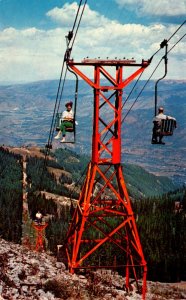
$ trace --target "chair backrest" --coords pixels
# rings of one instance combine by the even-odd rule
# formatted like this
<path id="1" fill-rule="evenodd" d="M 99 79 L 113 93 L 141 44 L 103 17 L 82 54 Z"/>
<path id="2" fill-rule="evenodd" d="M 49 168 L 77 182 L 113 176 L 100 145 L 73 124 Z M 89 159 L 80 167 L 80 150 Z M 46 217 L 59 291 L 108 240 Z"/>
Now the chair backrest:
<path id="1" fill-rule="evenodd" d="M 173 133 L 175 126 L 175 120 L 171 119 L 162 119 L 161 122 L 160 134 L 163 136 L 169 136 L 173 135 Z"/>

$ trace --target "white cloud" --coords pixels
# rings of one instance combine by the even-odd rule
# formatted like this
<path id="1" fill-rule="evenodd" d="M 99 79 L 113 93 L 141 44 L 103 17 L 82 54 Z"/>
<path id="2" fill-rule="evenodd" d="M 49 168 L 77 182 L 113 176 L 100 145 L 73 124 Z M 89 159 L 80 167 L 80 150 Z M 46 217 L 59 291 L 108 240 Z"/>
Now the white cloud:
<path id="1" fill-rule="evenodd" d="M 66 27 L 72 27 L 75 19 L 78 8 L 78 6 L 77 2 L 74 2 L 70 4 L 67 3 L 61 8 L 56 7 L 49 11 L 46 15 L 52 19 L 54 21 Z M 97 27 L 98 23 L 101 27 L 102 23 L 104 26 L 109 20 L 95 11 L 90 9 L 88 4 L 86 4 L 86 7 L 84 11 L 82 20 L 81 21 L 81 27 Z M 80 13 L 81 13 L 83 9 L 83 4 L 80 9 Z M 79 18 L 76 22 L 78 23 Z"/>
<path id="2" fill-rule="evenodd" d="M 158 0 L 154 1 L 144 0 L 115 0 L 117 4 L 121 7 L 125 8 L 126 5 L 138 13 L 142 15 L 143 14 L 149 15 L 166 16 L 174 16 L 185 15 L 186 13 L 186 1 L 184 0 L 174 1 L 176 0 Z"/>
<path id="3" fill-rule="evenodd" d="M 61 9 L 57 7 L 53 8 L 52 10 L 48 11 L 46 15 L 52 19 L 53 20 L 59 23 L 63 24 L 67 27 L 72 26 L 74 21 L 77 10 L 77 2 L 76 4 L 75 2 L 70 5 L 69 4 L 65 4 L 62 9 Z"/>
<path id="4" fill-rule="evenodd" d="M 95 58 L 99 56 L 104 59 L 108 56 L 110 58 L 118 57 L 135 58 L 137 62 L 141 62 L 141 60 L 150 58 L 153 53 L 159 49 L 159 45 L 165 38 L 169 38 L 172 34 L 177 29 L 177 25 L 170 25 L 155 24 L 147 26 L 139 24 L 121 24 L 116 21 L 111 21 L 103 16 L 100 23 L 100 15 L 96 12 L 87 7 L 84 16 L 84 27 L 80 26 L 71 56 L 77 61 L 81 61 L 85 57 Z M 59 78 L 60 71 L 66 45 L 65 36 L 71 27 L 65 25 L 52 30 L 40 30 L 36 28 L 28 28 L 23 30 L 19 30 L 14 28 L 7 28 L 0 32 L 0 81 L 33 81 L 45 79 Z M 182 79 L 186 76 L 180 69 L 184 69 L 185 59 L 185 40 L 183 39 L 171 52 L 169 56 L 170 68 L 169 67 L 168 77 Z M 170 47 L 185 33 L 184 30 L 180 30 L 170 41 Z M 66 20 L 72 20 L 72 4 L 65 5 L 65 9 L 70 15 L 66 14 Z M 64 8 L 56 10 L 55 17 L 63 15 Z M 158 54 L 157 58 L 159 59 L 165 54 L 163 49 Z M 147 72 L 146 79 L 153 67 L 153 63 Z M 50 10 L 50 17 L 54 18 L 54 10 Z M 155 76 L 162 72 L 160 69 Z M 85 20 L 89 21 L 87 27 Z M 179 67 L 181 62 L 182 68 Z"/>
<path id="5" fill-rule="evenodd" d="M 62 43 L 61 37 L 66 33 L 61 29 L 49 30 L 50 31 L 39 30 L 35 28 L 30 28 L 23 30 L 18 30 L 14 28 L 8 28 L 0 32 L 0 81 L 12 81 L 10 80 L 23 81 L 38 80 L 52 78 L 56 78 L 60 71 L 59 62 L 61 62 L 66 45 Z"/>

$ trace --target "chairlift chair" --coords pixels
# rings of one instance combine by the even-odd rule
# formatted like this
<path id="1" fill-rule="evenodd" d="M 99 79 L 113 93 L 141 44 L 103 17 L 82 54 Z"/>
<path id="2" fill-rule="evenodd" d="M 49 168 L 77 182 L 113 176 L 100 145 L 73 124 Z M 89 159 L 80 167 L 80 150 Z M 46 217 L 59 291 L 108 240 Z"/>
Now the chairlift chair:
<path id="1" fill-rule="evenodd" d="M 176 120 L 172 119 L 169 119 L 168 117 L 165 119 L 161 119 L 157 121 L 153 121 L 154 125 L 152 137 L 152 144 L 162 144 L 158 142 L 154 142 L 154 138 L 168 136 L 172 136 L 173 134 L 173 132 L 176 127 Z M 163 58 L 164 58 L 165 71 L 163 77 L 160 78 L 156 81 L 155 86 L 155 117 L 157 114 L 157 104 L 158 84 L 161 80 L 165 78 L 167 74 L 167 70 L 168 58 L 167 60 L 168 47 L 167 40 L 165 40 L 161 43 L 160 47 L 162 48 L 165 47 L 165 54 Z"/>
<path id="2" fill-rule="evenodd" d="M 157 121 L 152 122 L 154 123 L 154 129 L 153 129 L 155 132 L 156 136 L 172 136 L 173 134 L 173 132 L 176 127 L 176 121 L 174 119 L 170 119 L 166 118 L 168 119 L 164 119 Z"/>
<path id="3" fill-rule="evenodd" d="M 73 126 L 71 127 L 66 127 L 66 132 L 69 133 L 74 133 L 73 140 L 65 141 L 62 143 L 73 143 L 71 144 L 75 143 L 76 139 L 76 135 L 75 120 L 73 122 Z M 61 125 L 63 121 L 62 120 L 62 113 L 57 113 L 56 116 L 56 131 L 59 132 L 60 130 L 60 125 Z"/>
<path id="4" fill-rule="evenodd" d="M 75 75 L 76 79 L 75 89 L 74 106 L 74 115 L 73 126 L 70 128 L 66 128 L 66 132 L 73 133 L 73 141 L 66 141 L 62 143 L 69 143 L 73 144 L 76 143 L 76 111 L 77 105 L 78 89 L 78 77 L 76 73 L 71 70 L 70 69 L 68 66 L 67 68 L 71 73 Z M 56 119 L 55 123 L 56 131 L 59 132 L 61 123 L 63 122 L 62 119 L 62 113 L 57 112 L 56 115 Z"/>

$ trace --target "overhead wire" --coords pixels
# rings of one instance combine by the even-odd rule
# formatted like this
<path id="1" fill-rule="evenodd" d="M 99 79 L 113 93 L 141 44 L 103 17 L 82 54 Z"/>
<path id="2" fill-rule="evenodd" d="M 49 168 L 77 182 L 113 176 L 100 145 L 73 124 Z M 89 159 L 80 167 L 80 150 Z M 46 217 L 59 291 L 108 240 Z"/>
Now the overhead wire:
<path id="1" fill-rule="evenodd" d="M 162 58 L 155 69 L 152 73 L 145 85 L 144 85 L 142 89 L 139 93 L 137 97 L 131 106 L 126 114 L 122 120 L 121 124 L 122 124 L 128 115 L 139 98 L 149 81 L 152 77 L 156 70 L 159 66 L 163 58 Z M 138 79 L 135 83 L 135 84 L 130 92 L 128 96 L 124 102 L 122 106 L 122 110 L 126 103 L 129 99 L 134 89 L 137 85 L 141 77 L 144 72 L 144 70 L 140 75 Z M 169 38 L 167 41 L 170 41 L 173 37 L 180 29 L 186 22 L 186 20 L 184 20 L 184 21 L 175 31 Z M 162 49 L 164 44 L 163 45 L 163 41 L 160 45 L 160 48 L 153 54 L 149 60 L 151 62 L 154 56 Z M 181 37 L 177 42 L 168 52 L 169 53 L 176 45 L 185 35 Z M 103 138 L 105 139 L 107 135 L 106 133 L 106 136 Z"/>
<path id="2" fill-rule="evenodd" d="M 64 65 L 67 58 L 69 58 L 76 38 L 84 11 L 87 1 L 88 0 L 85 0 L 78 23 L 75 33 L 74 37 L 73 35 L 73 31 L 74 31 L 80 10 L 81 4 L 82 4 L 82 0 L 79 3 L 78 9 L 75 18 L 74 23 L 72 29 L 73 30 L 69 32 L 66 52 L 65 53 L 59 82 L 57 94 L 54 109 L 51 126 L 48 141 L 45 157 L 45 165 L 46 163 L 46 159 L 50 152 L 54 130 L 55 122 L 55 116 L 57 112 L 59 109 L 62 96 L 66 77 L 66 69 L 62 88 L 61 87 L 61 83 L 64 69 Z M 162 58 L 143 87 L 132 105 L 123 119 L 121 124 L 123 123 L 129 113 L 132 109 L 135 104 L 143 91 L 154 73 L 158 67 L 162 60 Z M 142 74 L 141 74 L 124 103 L 122 107 L 125 105 L 133 91 L 140 79 Z M 185 24 L 186 20 L 185 20 L 169 38 L 168 41 L 170 41 L 175 34 L 179 31 L 181 27 Z M 160 44 L 160 49 L 156 51 L 153 55 L 150 60 L 151 61 L 154 56 L 159 52 L 162 47 Z M 170 52 L 176 45 L 185 35 L 168 51 Z M 69 48 L 72 37 L 73 38 L 71 46 Z M 59 92 L 61 88 L 60 98 L 59 96 Z"/>
<path id="3" fill-rule="evenodd" d="M 173 46 L 169 49 L 167 53 L 170 53 L 168 52 L 172 51 L 173 48 L 186 36 L 186 34 L 184 34 Z"/>
<path id="4" fill-rule="evenodd" d="M 63 79 L 63 84 L 61 88 L 61 84 L 63 75 L 64 68 L 67 57 L 66 58 L 67 53 L 66 53 L 69 49 L 69 46 L 72 36 L 73 38 L 73 43 L 72 41 L 71 50 L 74 43 L 79 27 L 85 7 L 87 0 L 86 0 L 82 10 L 81 14 L 76 30 L 75 36 L 73 37 L 73 32 L 77 22 L 78 16 L 82 2 L 82 0 L 80 0 L 79 4 L 75 18 L 72 28 L 71 32 L 70 30 L 71 35 L 69 36 L 68 37 L 67 47 L 64 57 L 59 82 L 56 98 L 52 120 L 49 136 L 48 143 L 49 147 L 51 143 L 52 136 L 53 137 L 52 133 L 54 128 L 54 122 L 55 116 L 58 110 L 59 110 L 60 104 L 61 101 L 64 88 L 64 86 L 66 78 L 66 74 L 67 68 Z M 47 148 L 49 148 L 50 151 L 50 147 Z"/>
<path id="5" fill-rule="evenodd" d="M 159 63 L 158 64 L 145 84 L 142 88 L 137 97 L 131 106 L 126 114 L 122 120 L 121 124 L 122 124 L 130 112 L 141 95 L 143 91 L 148 83 L 159 66 L 163 58 L 159 61 Z M 143 71 L 138 78 L 131 90 L 128 96 L 124 102 L 122 106 L 122 110 L 126 103 L 129 99 L 133 91 L 137 85 L 140 79 L 143 74 L 144 71 Z M 175 31 L 169 38 L 167 41 L 170 41 L 173 37 L 180 29 L 185 23 L 186 21 L 186 19 Z M 151 57 L 149 61 L 152 61 L 153 57 L 163 48 L 163 41 L 160 45 L 160 47 Z M 185 35 L 169 50 L 168 54 L 171 51 L 175 46 Z M 104 137 L 103 140 L 105 139 L 108 133 L 109 132 L 107 132 Z"/>
<path id="6" fill-rule="evenodd" d="M 130 97 L 132 93 L 139 81 L 144 71 L 139 75 L 139 76 L 132 88 L 129 94 L 124 102 L 122 106 L 122 110 L 123 108 Z"/>
<path id="7" fill-rule="evenodd" d="M 183 21 L 183 22 L 173 33 L 167 40 L 168 43 L 173 37 L 181 28 L 186 22 L 186 20 Z M 160 44 L 160 48 L 151 56 L 150 60 L 151 62 L 153 58 L 162 48 L 162 44 Z"/>
<path id="8" fill-rule="evenodd" d="M 160 60 L 155 68 L 146 82 L 139 93 L 131 106 L 124 117 L 123 118 L 121 122 L 122 125 L 123 123 L 130 112 L 141 95 L 143 91 L 152 77 L 155 72 L 164 58 L 164 55 Z M 178 31 L 186 22 L 186 19 L 169 38 L 167 41 L 170 41 L 172 38 Z M 169 50 L 167 53 L 167 54 L 170 53 L 171 50 L 186 36 L 186 34 L 184 34 Z M 151 56 L 150 60 L 151 62 L 155 54 L 157 54 L 162 47 L 163 41 L 160 45 L 160 49 L 153 54 L 153 56 Z M 131 93 L 130 94 L 131 96 Z"/>
<path id="9" fill-rule="evenodd" d="M 122 110 L 123 108 L 130 97 L 137 84 L 141 77 L 144 71 L 139 75 L 139 76 L 132 88 L 129 94 L 123 104 L 121 108 Z M 104 141 L 107 136 L 109 132 L 108 130 L 102 140 L 103 143 Z M 117 93 L 115 91 L 112 96 Z"/>
<path id="10" fill-rule="evenodd" d="M 87 1 L 88 0 L 85 0 L 82 10 L 79 20 L 75 33 L 72 43 L 71 48 L 73 47 L 77 34 L 77 33 L 79 29 L 79 28 L 82 18 L 85 8 Z"/>
<path id="11" fill-rule="evenodd" d="M 167 41 L 169 42 L 172 38 L 180 29 L 186 22 L 186 20 L 184 20 L 184 21 L 177 29 L 169 38 Z"/>
<path id="12" fill-rule="evenodd" d="M 46 151 L 46 155 L 47 154 L 50 152 L 50 148 L 53 136 L 54 127 L 55 119 L 56 114 L 59 108 L 63 92 L 64 86 L 64 82 L 62 89 L 61 88 L 61 85 L 63 74 L 66 58 L 67 52 L 69 50 L 69 46 L 71 39 L 73 36 L 73 32 L 77 22 L 78 16 L 82 2 L 82 0 L 80 0 L 75 18 L 72 28 L 72 29 L 69 33 L 68 37 L 67 48 L 64 57 L 62 65 L 62 67 L 59 82 L 57 92 L 56 99 L 54 107 L 53 115 L 50 129 L 47 147 L 48 151 Z M 76 34 L 77 36 L 77 32 L 80 24 L 80 20 L 79 22 L 76 30 Z M 65 81 L 66 77 L 66 73 L 65 71 L 65 76 L 63 80 L 64 81 Z M 74 43 L 76 36 L 73 38 L 73 43 Z M 84 10 L 83 11 L 81 14 L 81 19 L 82 17 Z M 72 46 L 73 46 L 72 44 L 71 48 L 72 50 Z M 60 88 L 61 90 L 61 94 L 60 92 Z M 59 93 L 60 95 L 60 97 L 59 98 Z"/>
<path id="13" fill-rule="evenodd" d="M 88 167 L 88 166 L 90 162 L 89 162 L 85 168 L 84 169 L 81 175 L 75 183 L 74 187 L 71 192 L 70 195 L 70 199 L 72 202 L 72 197 L 77 187 L 77 186 L 80 182 L 84 176 L 86 171 L 87 171 Z"/>
<path id="14" fill-rule="evenodd" d="M 77 34 L 80 24 L 85 8 L 87 1 L 88 0 L 85 0 L 85 1 L 77 26 L 77 28 L 76 25 L 82 2 L 82 0 L 80 0 L 78 7 L 73 25 L 71 32 L 70 30 L 67 37 L 66 35 L 67 41 L 67 47 L 64 56 L 61 70 L 59 82 L 55 102 L 52 119 L 49 134 L 47 145 L 45 146 L 46 148 L 44 161 L 42 173 L 43 174 L 47 162 L 47 158 L 50 153 L 50 149 L 52 148 L 52 141 L 55 128 L 56 119 L 56 115 L 59 110 L 60 105 L 63 93 L 66 78 L 67 70 L 67 66 L 64 74 L 64 69 L 66 61 L 66 60 L 70 58 L 70 56 Z M 73 31 L 75 30 L 75 26 L 76 27 L 75 35 L 73 37 Z M 71 47 L 70 46 L 69 48 L 72 37 L 73 39 Z M 42 175 L 41 177 L 40 183 L 41 185 Z"/>
<path id="15" fill-rule="evenodd" d="M 130 112 L 141 95 L 143 91 L 152 77 L 159 66 L 161 62 L 163 59 L 162 57 L 161 59 L 155 68 L 146 82 L 139 93 L 131 106 L 123 118 L 121 122 L 122 125 L 123 123 Z"/>
<path id="16" fill-rule="evenodd" d="M 146 84 L 144 86 L 137 97 L 137 98 L 132 105 L 129 110 L 126 114 L 122 120 L 122 124 L 133 107 L 137 101 L 143 91 L 151 78 L 152 78 L 152 76 L 163 59 L 164 58 L 162 58 L 155 69 L 152 73 Z M 122 110 L 124 106 L 130 97 L 134 89 L 138 83 L 143 73 L 143 71 L 140 75 L 140 76 L 133 87 L 127 98 L 123 104 L 122 107 Z M 168 38 L 167 42 L 169 42 L 173 37 L 181 28 L 186 22 L 186 20 L 184 20 L 180 26 L 176 29 L 172 35 Z M 151 62 L 153 58 L 164 46 L 164 42 L 163 41 L 160 45 L 160 47 L 151 57 L 149 61 Z M 168 54 L 177 44 L 178 43 L 183 39 L 186 34 L 179 39 L 167 53 Z"/>
<path id="17" fill-rule="evenodd" d="M 82 2 L 82 0 L 80 0 L 78 8 L 74 22 L 72 29 L 72 33 L 73 32 L 75 27 L 78 16 L 79 12 Z"/>
<path id="18" fill-rule="evenodd" d="M 65 60 L 63 60 L 63 64 L 62 65 L 60 77 L 58 85 L 57 93 L 56 97 L 55 102 L 53 113 L 50 129 L 48 140 L 48 142 L 46 148 L 44 163 L 44 164 L 46 163 L 46 159 L 50 152 L 50 149 L 53 135 L 52 137 L 52 135 L 55 121 L 56 111 L 56 110 L 58 106 L 59 96 L 61 87 L 61 83 L 63 75 L 64 70 Z"/>
<path id="19" fill-rule="evenodd" d="M 63 80 L 62 88 L 61 86 L 62 76 L 65 62 L 70 58 L 71 53 L 77 34 L 81 21 L 85 8 L 87 1 L 87 0 L 84 3 L 79 19 L 75 33 L 74 37 L 73 34 L 78 17 L 82 0 L 81 0 L 79 4 L 74 23 L 72 29 L 72 31 L 69 31 L 69 33 L 67 37 L 67 48 L 64 57 L 62 69 L 58 88 L 54 109 L 52 121 L 48 142 L 49 147 L 47 147 L 44 162 L 43 172 L 46 165 L 47 157 L 49 155 L 50 151 L 50 146 L 52 143 L 53 136 L 55 123 L 55 117 L 59 109 L 62 97 L 68 68 L 66 66 L 65 74 Z M 77 95 L 78 82 L 76 79 L 76 85 L 75 100 L 76 102 Z M 77 182 L 70 196 L 71 202 L 72 205 L 72 193 L 74 192 L 76 185 L 77 187 Z M 87 167 L 86 167 L 78 182 L 79 182 L 84 175 L 85 171 L 86 171 Z M 73 39 L 70 47 L 70 44 L 72 37 Z M 75 105 L 76 107 L 76 103 L 75 102 Z M 60 92 L 60 97 L 59 95 Z M 41 178 L 43 177 L 42 175 Z"/>

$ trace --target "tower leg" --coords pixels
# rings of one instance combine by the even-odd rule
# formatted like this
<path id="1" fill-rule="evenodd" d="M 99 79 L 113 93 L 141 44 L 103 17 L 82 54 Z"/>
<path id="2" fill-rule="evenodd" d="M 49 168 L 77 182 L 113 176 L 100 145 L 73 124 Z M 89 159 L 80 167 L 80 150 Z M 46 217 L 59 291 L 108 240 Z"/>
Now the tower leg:
<path id="1" fill-rule="evenodd" d="M 145 300 L 146 299 L 147 285 L 146 279 L 147 277 L 147 265 L 144 266 L 143 277 L 142 292 L 142 299 Z"/>
<path id="2" fill-rule="evenodd" d="M 144 258 L 135 221 L 130 199 L 128 195 L 120 164 L 114 166 L 100 166 L 91 162 L 88 167 L 87 175 L 83 187 L 72 221 L 68 234 L 68 242 L 66 248 L 70 272 L 73 273 L 76 269 L 81 268 L 97 267 L 101 264 L 103 267 L 108 265 L 109 256 L 113 257 L 117 251 L 118 256 L 116 265 L 110 265 L 110 268 L 124 267 L 126 276 L 126 289 L 130 289 L 130 279 L 135 280 L 138 288 L 138 273 L 136 269 L 143 269 L 143 297 L 145 296 L 146 286 L 146 262 Z M 114 251 L 105 256 L 105 261 L 100 262 L 100 255 L 106 252 L 105 249 L 110 249 Z M 95 261 L 93 265 L 89 265 L 91 261 Z"/>

